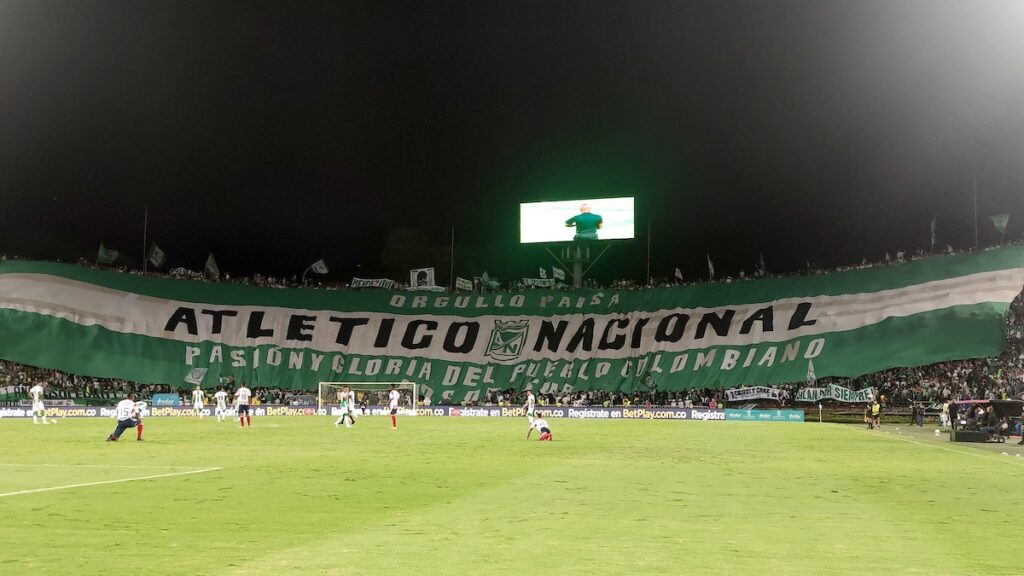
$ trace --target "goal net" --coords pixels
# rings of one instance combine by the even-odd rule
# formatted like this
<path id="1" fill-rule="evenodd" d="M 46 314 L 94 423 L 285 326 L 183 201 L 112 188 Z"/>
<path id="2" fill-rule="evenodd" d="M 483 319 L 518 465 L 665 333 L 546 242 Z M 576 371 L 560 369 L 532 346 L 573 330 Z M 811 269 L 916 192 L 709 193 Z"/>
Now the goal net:
<path id="1" fill-rule="evenodd" d="M 368 408 L 374 406 L 388 406 L 388 394 L 392 386 L 400 392 L 399 409 L 402 415 L 415 415 L 415 409 L 418 402 L 418 383 L 410 381 L 398 381 L 394 382 L 318 382 L 317 403 L 318 409 L 335 407 L 340 405 L 339 395 L 346 385 L 356 396 L 356 402 L 365 404 Z"/>

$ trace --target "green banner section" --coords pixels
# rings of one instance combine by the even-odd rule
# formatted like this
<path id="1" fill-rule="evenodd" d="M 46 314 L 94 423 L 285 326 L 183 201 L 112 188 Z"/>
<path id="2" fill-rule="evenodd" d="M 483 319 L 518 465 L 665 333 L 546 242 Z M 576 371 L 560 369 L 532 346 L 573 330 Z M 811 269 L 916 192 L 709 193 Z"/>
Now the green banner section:
<path id="1" fill-rule="evenodd" d="M 1012 247 L 977 254 L 932 258 L 896 266 L 808 277 L 634 291 L 536 291 L 480 295 L 385 291 L 355 292 L 300 289 L 273 289 L 133 276 L 54 263 L 0 262 L 0 358 L 92 376 L 185 386 L 186 376 L 204 371 L 203 384 L 211 387 L 227 373 L 250 385 L 314 390 L 320 381 L 416 381 L 433 402 L 475 400 L 491 389 L 530 388 L 537 392 L 667 390 L 803 382 L 812 359 L 816 376 L 855 376 L 888 368 L 999 354 L 1003 348 L 1003 316 L 1024 281 L 1024 249 Z"/>

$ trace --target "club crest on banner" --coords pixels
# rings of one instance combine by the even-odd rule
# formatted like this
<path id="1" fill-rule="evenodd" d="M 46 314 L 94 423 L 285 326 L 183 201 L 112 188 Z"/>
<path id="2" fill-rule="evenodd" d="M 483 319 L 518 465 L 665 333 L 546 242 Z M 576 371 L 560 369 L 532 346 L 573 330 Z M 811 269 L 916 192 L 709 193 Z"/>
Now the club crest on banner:
<path id="1" fill-rule="evenodd" d="M 485 355 L 499 361 L 510 361 L 518 359 L 522 352 L 525 345 L 529 326 L 529 321 L 507 321 L 495 320 L 495 327 L 492 331 Z"/>
<path id="2" fill-rule="evenodd" d="M 198 385 L 201 385 L 206 375 L 208 368 L 193 368 L 184 379 L 187 383 Z"/>

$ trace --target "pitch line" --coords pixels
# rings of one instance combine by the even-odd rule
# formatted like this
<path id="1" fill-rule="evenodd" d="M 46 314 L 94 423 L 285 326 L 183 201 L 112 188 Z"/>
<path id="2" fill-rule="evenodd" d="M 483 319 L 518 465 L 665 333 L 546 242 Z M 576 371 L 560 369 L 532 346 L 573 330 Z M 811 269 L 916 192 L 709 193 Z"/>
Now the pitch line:
<path id="1" fill-rule="evenodd" d="M 882 435 L 878 435 L 865 429 L 855 428 L 849 428 L 856 433 L 867 434 L 875 437 L 895 439 L 926 447 L 942 450 L 962 455 L 973 456 L 992 461 L 1004 462 L 1017 465 L 1024 464 L 1020 459 L 1015 458 L 1011 460 L 1004 459 L 997 456 L 993 457 L 970 449 L 971 448 L 960 449 L 939 445 L 931 444 L 901 436 L 895 436 L 889 433 Z"/>
<path id="2" fill-rule="evenodd" d="M 154 479 L 195 474 L 223 470 L 219 467 L 212 467 L 195 470 L 137 477 L 75 484 L 60 486 L 36 489 L 23 490 L 5 493 L 0 493 L 0 498 L 11 496 L 53 491 L 84 487 L 128 482 L 133 481 Z"/>
<path id="3" fill-rule="evenodd" d="M 124 469 L 149 469 L 154 470 L 158 469 L 177 470 L 191 470 L 195 467 L 181 466 L 147 465 L 119 465 L 97 464 L 69 464 L 47 463 L 6 463 L 0 462 L 0 466 L 23 467 L 76 467 L 99 468 Z"/>

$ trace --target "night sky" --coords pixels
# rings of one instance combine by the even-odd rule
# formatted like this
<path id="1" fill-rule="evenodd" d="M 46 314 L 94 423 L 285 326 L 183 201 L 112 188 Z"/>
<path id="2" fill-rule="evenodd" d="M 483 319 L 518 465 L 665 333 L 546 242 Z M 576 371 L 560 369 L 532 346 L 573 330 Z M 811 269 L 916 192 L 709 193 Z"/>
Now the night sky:
<path id="1" fill-rule="evenodd" d="M 466 277 L 486 269 L 503 278 L 527 275 L 552 262 L 540 246 L 518 246 L 518 202 L 635 194 L 638 207 L 637 240 L 616 242 L 595 270 L 597 279 L 645 275 L 647 221 L 653 228 L 652 272 L 667 277 L 677 265 L 689 276 L 705 275 L 705 253 L 710 252 L 721 275 L 752 269 L 762 251 L 771 271 L 799 268 L 806 260 L 831 265 L 881 258 L 886 250 L 928 248 L 931 216 L 938 220 L 938 244 L 973 245 L 973 178 L 977 181 L 981 244 L 999 241 L 987 216 L 1010 211 L 1009 238 L 1020 239 L 1024 220 L 1024 3 L 1004 1 L 680 1 L 246 2 L 0 0 L 0 252 L 47 259 L 93 257 L 100 240 L 141 264 L 143 213 L 149 205 L 149 237 L 169 255 L 170 265 L 201 269 L 209 250 L 230 273 L 296 274 L 320 256 L 332 267 L 331 278 L 384 275 L 381 251 L 391 231 L 402 225 L 420 230 L 442 253 L 456 228 L 456 272 Z"/>

